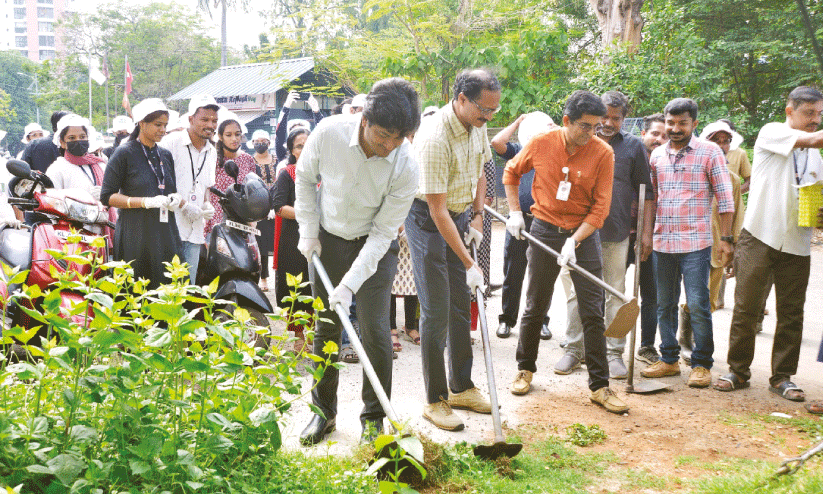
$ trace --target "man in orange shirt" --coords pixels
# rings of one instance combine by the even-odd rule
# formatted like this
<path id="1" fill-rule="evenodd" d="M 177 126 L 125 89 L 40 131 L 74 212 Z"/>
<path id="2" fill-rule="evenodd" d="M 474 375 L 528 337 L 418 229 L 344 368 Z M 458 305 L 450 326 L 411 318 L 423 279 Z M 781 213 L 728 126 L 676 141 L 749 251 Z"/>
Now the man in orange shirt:
<path id="1" fill-rule="evenodd" d="M 556 260 L 546 252 L 531 245 L 528 250 L 528 278 L 527 305 L 522 319 L 517 353 L 518 373 L 511 387 L 512 394 L 520 395 L 528 393 L 536 366 L 540 331 L 544 315 L 550 305 L 554 286 L 561 267 L 572 262 L 602 279 L 601 245 L 598 232 L 609 213 L 614 175 L 614 155 L 611 146 L 595 135 L 602 128 L 601 119 L 608 111 L 598 95 L 585 91 L 575 91 L 566 102 L 562 127 L 533 138 L 505 168 L 503 182 L 511 211 L 507 226 L 509 233 L 520 240 L 525 228 L 523 214 L 519 207 L 518 187 L 521 176 L 534 168 L 533 197 L 531 235 L 561 253 Z M 606 348 L 604 314 L 604 292 L 600 287 L 573 270 L 571 276 L 578 298 L 578 307 L 584 331 L 585 358 L 589 374 L 589 385 L 592 401 L 615 413 L 624 413 L 629 407 L 610 390 Z"/>

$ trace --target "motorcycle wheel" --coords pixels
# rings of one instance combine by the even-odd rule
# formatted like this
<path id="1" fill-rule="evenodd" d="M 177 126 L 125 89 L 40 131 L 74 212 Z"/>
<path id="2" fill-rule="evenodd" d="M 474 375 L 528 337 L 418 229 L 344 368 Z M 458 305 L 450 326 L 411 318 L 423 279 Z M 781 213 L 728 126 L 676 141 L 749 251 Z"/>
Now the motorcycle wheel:
<path id="1" fill-rule="evenodd" d="M 248 311 L 250 318 L 248 324 L 249 327 L 244 331 L 244 340 L 247 344 L 262 348 L 268 348 L 271 344 L 271 323 L 265 315 L 256 308 L 241 305 L 240 307 Z M 225 321 L 232 317 L 225 313 L 220 313 L 217 318 L 221 321 Z M 268 329 L 268 334 L 262 335 L 256 331 L 258 326 Z"/>

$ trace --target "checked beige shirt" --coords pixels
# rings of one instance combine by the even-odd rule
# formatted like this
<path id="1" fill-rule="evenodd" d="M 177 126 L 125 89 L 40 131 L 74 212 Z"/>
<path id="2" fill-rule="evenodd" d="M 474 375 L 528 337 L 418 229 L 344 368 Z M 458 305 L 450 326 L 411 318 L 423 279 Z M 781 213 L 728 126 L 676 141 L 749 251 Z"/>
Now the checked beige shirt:
<path id="1" fill-rule="evenodd" d="M 474 200 L 478 182 L 483 174 L 483 164 L 492 159 L 486 126 L 479 128 L 471 126 L 468 132 L 454 112 L 450 102 L 433 115 L 424 118 L 413 142 L 414 154 L 419 167 L 420 179 L 417 198 L 426 200 L 425 195 L 447 193 L 447 209 L 456 213 L 462 213 Z"/>

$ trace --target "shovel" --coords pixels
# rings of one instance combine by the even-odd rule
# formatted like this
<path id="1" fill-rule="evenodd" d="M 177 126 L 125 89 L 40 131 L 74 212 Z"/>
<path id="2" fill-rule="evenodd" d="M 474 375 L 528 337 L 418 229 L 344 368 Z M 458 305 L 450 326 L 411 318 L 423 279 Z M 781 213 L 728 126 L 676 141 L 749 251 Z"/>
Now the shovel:
<path id="1" fill-rule="evenodd" d="M 648 380 L 640 381 L 635 385 L 633 380 L 634 376 L 635 359 L 634 354 L 636 339 L 637 326 L 636 321 L 631 330 L 629 350 L 630 355 L 628 368 L 627 379 L 626 392 L 642 394 L 656 392 L 670 387 L 671 386 L 660 381 L 652 380 Z M 637 239 L 635 242 L 635 265 L 633 289 L 633 295 L 636 301 L 639 290 L 640 264 L 641 260 L 642 240 L 644 225 L 645 195 L 645 184 L 641 184 L 639 193 L 637 217 Z"/>
<path id="2" fill-rule="evenodd" d="M 576 263 L 568 262 L 567 267 L 574 270 L 591 281 L 621 300 L 623 304 L 619 309 L 614 319 L 604 333 L 606 337 L 620 338 L 624 337 L 630 332 L 636 321 L 640 310 L 636 298 L 630 298 L 579 266 Z M 536 246 L 557 258 L 560 254 L 534 237 L 529 233 L 524 230 L 522 236 L 530 241 L 535 246 Z M 484 209 L 496 219 L 504 223 L 506 222 L 506 218 L 493 209 L 486 205 Z"/>
<path id="3" fill-rule="evenodd" d="M 522 444 L 511 444 L 506 442 L 502 432 L 502 428 L 498 403 L 491 351 L 484 302 L 483 291 L 479 286 L 476 291 L 482 342 L 483 346 L 493 422 L 495 435 L 494 444 L 490 445 L 476 445 L 473 450 L 475 456 L 485 459 L 494 460 L 502 456 L 515 457 L 522 449 Z M 473 259 L 477 262 L 476 244 L 472 242 L 471 248 Z"/>

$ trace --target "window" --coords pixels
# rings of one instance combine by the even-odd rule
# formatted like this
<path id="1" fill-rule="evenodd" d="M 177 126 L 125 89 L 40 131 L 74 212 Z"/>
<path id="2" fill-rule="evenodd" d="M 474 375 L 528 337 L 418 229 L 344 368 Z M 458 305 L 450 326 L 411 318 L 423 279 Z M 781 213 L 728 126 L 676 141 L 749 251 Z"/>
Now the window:
<path id="1" fill-rule="evenodd" d="M 25 0 L 14 0 L 14 5 L 25 5 Z"/>
<path id="2" fill-rule="evenodd" d="M 53 47 L 55 43 L 54 42 L 54 36 L 41 36 L 43 35 L 39 36 L 39 44 L 40 46 Z"/>
<path id="3" fill-rule="evenodd" d="M 17 19 L 25 19 L 26 17 L 26 9 L 24 8 L 14 8 L 14 18 Z"/>
<path id="4" fill-rule="evenodd" d="M 42 21 L 38 23 L 39 28 L 39 32 L 44 33 L 52 33 L 53 31 L 53 23 L 49 22 L 44 22 Z"/>
<path id="5" fill-rule="evenodd" d="M 39 7 L 38 6 L 37 11 L 38 18 L 44 18 L 53 19 L 54 17 L 54 8 Z"/>
<path id="6" fill-rule="evenodd" d="M 19 48 L 22 47 L 27 47 L 28 45 L 27 37 L 25 36 L 16 36 L 15 39 L 15 46 Z"/>
<path id="7" fill-rule="evenodd" d="M 27 26 L 25 22 L 16 22 L 15 25 L 15 33 L 19 33 L 18 34 L 27 32 Z"/>
<path id="8" fill-rule="evenodd" d="M 53 50 L 40 50 L 39 53 L 40 56 L 40 60 L 49 60 L 54 58 L 55 56 L 55 51 Z"/>
<path id="9" fill-rule="evenodd" d="M 53 4 L 53 0 L 38 0 L 37 4 L 38 3 L 43 4 L 47 4 L 51 5 Z"/>

